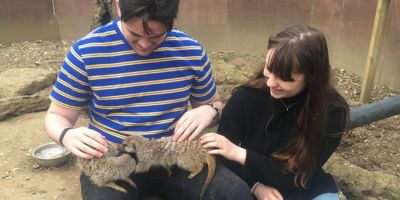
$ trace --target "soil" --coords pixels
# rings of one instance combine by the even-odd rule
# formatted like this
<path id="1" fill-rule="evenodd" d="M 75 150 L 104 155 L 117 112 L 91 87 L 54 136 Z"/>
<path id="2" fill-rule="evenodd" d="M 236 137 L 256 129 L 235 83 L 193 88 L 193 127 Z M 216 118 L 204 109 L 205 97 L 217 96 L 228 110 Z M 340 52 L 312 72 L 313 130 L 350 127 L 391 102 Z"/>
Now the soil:
<path id="1" fill-rule="evenodd" d="M 45 112 L 30 113 L 0 121 L 0 186 L 0 200 L 19 199 L 30 199 L 34 200 L 49 199 L 80 199 L 79 178 L 79 172 L 73 159 L 63 166 L 54 168 L 43 168 L 38 165 L 31 155 L 34 148 L 42 144 L 50 141 L 45 132 L 43 124 L 45 113 Z M 385 173 L 400 176 L 400 120 L 400 116 L 398 115 L 354 129 L 345 135 L 337 152 L 352 163 L 370 171 L 381 171 Z M 24 42 L 0 44 L 0 72 L 10 68 L 41 68 L 51 70 L 59 70 L 64 57 L 72 42 L 68 41 L 57 42 L 51 41 L 34 41 L 32 42 Z M 243 76 L 249 77 L 263 60 L 263 55 L 248 55 L 232 52 L 209 52 L 210 58 L 213 63 L 226 63 L 232 66 L 239 68 Z M 334 68 L 334 82 L 337 88 L 353 107 L 359 106 L 361 77 L 338 68 Z M 373 90 L 371 101 L 377 101 L 388 97 L 400 94 L 383 85 L 376 85 Z M 230 91 L 236 84 L 221 82 L 219 91 L 225 99 L 229 98 Z M 82 118 L 79 123 L 84 124 L 86 120 Z"/>

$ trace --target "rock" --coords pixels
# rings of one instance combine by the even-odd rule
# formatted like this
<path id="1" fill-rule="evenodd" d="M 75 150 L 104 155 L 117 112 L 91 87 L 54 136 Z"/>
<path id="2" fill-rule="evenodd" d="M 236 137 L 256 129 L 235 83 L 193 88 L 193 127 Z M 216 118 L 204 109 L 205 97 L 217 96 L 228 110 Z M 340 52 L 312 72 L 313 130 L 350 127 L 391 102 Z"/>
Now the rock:
<path id="1" fill-rule="evenodd" d="M 336 181 L 348 198 L 351 195 L 351 199 L 364 200 L 369 200 L 371 196 L 375 197 L 379 199 L 396 200 L 400 199 L 400 178 L 396 176 L 388 174 L 383 173 L 378 171 L 369 171 L 355 165 L 354 165 L 337 154 L 333 154 L 324 167 L 326 171 L 331 173 L 335 177 Z"/>
<path id="2" fill-rule="evenodd" d="M 41 167 L 37 164 L 33 164 L 32 167 L 33 169 L 37 169 Z"/>
<path id="3" fill-rule="evenodd" d="M 2 120 L 8 117 L 15 116 L 26 113 L 46 110 L 50 104 L 50 99 L 48 98 L 50 93 L 50 88 L 49 88 L 36 93 L 38 94 L 20 96 L 16 96 L 5 98 L 0 99 L 0 120 Z"/>
<path id="4" fill-rule="evenodd" d="M 38 111 L 41 111 L 47 109 L 50 103 L 49 97 L 50 91 L 50 86 L 53 84 L 57 77 L 57 72 L 42 69 L 26 68 L 12 68 L 14 69 L 9 69 L 0 73 L 0 121 L 11 116 L 17 116 L 21 114 Z"/>
<path id="5" fill-rule="evenodd" d="M 19 96 L 32 95 L 46 88 L 53 84 L 57 77 L 57 72 L 42 69 L 28 68 L 14 68 L 6 70 L 0 73 L 0 98 L 7 98 Z"/>
<path id="6" fill-rule="evenodd" d="M 246 82 L 247 82 L 248 78 L 234 65 L 221 60 L 217 60 L 212 63 L 213 67 L 213 73 L 215 77 L 216 83 L 216 84 L 221 85 L 242 84 Z"/>
<path id="7" fill-rule="evenodd" d="M 2 178 L 2 179 L 6 180 L 10 180 L 14 177 L 10 176 L 5 176 L 3 177 Z"/>

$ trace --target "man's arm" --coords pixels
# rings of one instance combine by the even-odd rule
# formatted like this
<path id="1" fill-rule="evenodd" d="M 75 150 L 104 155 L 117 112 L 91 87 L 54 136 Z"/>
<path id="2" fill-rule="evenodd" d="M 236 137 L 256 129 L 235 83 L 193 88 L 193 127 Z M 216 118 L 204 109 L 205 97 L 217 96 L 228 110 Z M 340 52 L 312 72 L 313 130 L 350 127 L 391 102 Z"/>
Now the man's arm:
<path id="1" fill-rule="evenodd" d="M 77 156 L 85 158 L 90 159 L 94 157 L 101 157 L 107 150 L 106 142 L 103 136 L 95 131 L 89 129 L 85 127 L 72 128 L 76 122 L 81 112 L 80 110 L 76 110 L 63 107 L 53 102 L 52 102 L 47 112 L 45 119 L 45 126 L 48 136 L 54 141 L 64 146 L 72 153 Z M 60 138 L 62 131 L 67 128 L 71 128 L 65 134 L 60 142 Z"/>

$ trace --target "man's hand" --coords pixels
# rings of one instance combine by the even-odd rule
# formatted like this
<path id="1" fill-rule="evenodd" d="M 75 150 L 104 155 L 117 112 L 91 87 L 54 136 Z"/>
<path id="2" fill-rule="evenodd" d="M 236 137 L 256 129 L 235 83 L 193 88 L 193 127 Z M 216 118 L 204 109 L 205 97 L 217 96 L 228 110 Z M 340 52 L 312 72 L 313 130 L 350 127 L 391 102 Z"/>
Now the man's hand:
<path id="1" fill-rule="evenodd" d="M 180 142 L 185 140 L 188 138 L 189 140 L 193 140 L 205 129 L 210 125 L 215 117 L 216 117 L 217 113 L 211 106 L 207 105 L 202 105 L 198 107 L 190 110 L 185 113 L 178 121 L 176 125 L 173 137 L 172 136 L 173 141 L 177 141 Z"/>
<path id="2" fill-rule="evenodd" d="M 81 127 L 68 130 L 63 139 L 63 143 L 66 148 L 72 153 L 77 156 L 82 158 L 91 159 L 95 157 L 99 158 L 103 156 L 107 151 L 107 143 L 105 137 L 99 133 L 93 130 L 89 129 L 85 127 Z"/>

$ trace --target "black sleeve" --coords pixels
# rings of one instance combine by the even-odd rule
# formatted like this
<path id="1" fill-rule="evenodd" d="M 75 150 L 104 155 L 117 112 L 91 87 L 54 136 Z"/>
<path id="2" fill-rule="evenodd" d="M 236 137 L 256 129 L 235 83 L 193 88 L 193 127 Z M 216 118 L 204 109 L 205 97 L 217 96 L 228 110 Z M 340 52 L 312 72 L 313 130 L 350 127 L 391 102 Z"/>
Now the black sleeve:
<path id="1" fill-rule="evenodd" d="M 348 112 L 346 107 L 335 107 L 329 112 L 329 116 L 327 124 L 327 131 L 322 144 L 321 149 L 320 151 L 317 151 L 316 158 L 316 165 L 314 169 L 320 169 L 327 161 L 330 157 L 335 151 L 339 145 L 343 134 L 345 130 L 348 119 Z"/>
<path id="2" fill-rule="evenodd" d="M 222 115 L 218 129 L 218 133 L 225 136 L 227 138 L 234 144 L 239 145 L 242 139 L 242 137 L 245 131 L 244 128 L 244 120 L 245 116 L 244 107 L 244 101 L 245 95 L 240 88 L 228 101 L 225 106 L 222 112 Z"/>
<path id="3" fill-rule="evenodd" d="M 239 146 L 245 133 L 245 110 L 244 112 L 245 96 L 246 96 L 242 90 L 243 89 L 239 89 L 227 102 L 222 112 L 222 117 L 218 129 L 218 133 L 224 136 L 228 139 L 233 143 Z M 225 166 L 229 168 L 230 170 L 239 176 L 243 178 L 243 166 L 236 162 L 226 159 L 220 156 L 216 158 L 219 158 L 223 162 Z"/>

